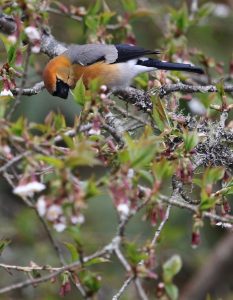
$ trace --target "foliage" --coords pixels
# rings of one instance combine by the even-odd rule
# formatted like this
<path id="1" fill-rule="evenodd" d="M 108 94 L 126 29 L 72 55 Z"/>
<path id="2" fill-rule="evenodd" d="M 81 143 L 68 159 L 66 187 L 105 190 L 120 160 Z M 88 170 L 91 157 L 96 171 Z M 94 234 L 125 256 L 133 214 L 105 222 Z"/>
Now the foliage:
<path id="1" fill-rule="evenodd" d="M 152 299 L 179 299 L 179 283 L 174 283 L 176 274 L 182 271 L 182 259 L 175 248 L 174 255 L 164 256 L 157 244 L 164 238 L 163 227 L 172 218 L 168 204 L 189 209 L 193 215 L 187 215 L 192 227 L 183 232 L 185 237 L 191 236 L 193 247 L 199 246 L 205 218 L 209 219 L 214 231 L 220 223 L 224 227 L 231 227 L 233 222 L 230 213 L 229 200 L 233 190 L 232 170 L 233 162 L 231 125 L 226 126 L 232 107 L 232 95 L 225 92 L 225 84 L 222 80 L 216 85 L 217 93 L 211 95 L 207 93 L 183 95 L 179 90 L 162 97 L 160 92 L 162 87 L 182 82 L 187 84 L 202 85 L 216 81 L 223 73 L 223 66 L 201 50 L 189 48 L 187 35 L 192 30 L 210 19 L 215 8 L 212 3 L 204 3 L 193 13 L 185 3 L 178 8 L 170 7 L 166 10 L 166 28 L 161 28 L 165 36 L 159 45 L 167 50 L 162 58 L 172 60 L 193 60 L 202 65 L 206 72 L 205 76 L 198 78 L 185 73 L 157 71 L 148 76 L 144 74 L 136 80 L 137 88 L 146 91 L 153 106 L 151 112 L 130 107 L 124 110 L 124 100 L 116 101 L 108 91 L 95 80 L 87 90 L 81 78 L 72 92 L 73 99 L 80 110 L 72 125 L 62 113 L 49 112 L 42 123 L 29 121 L 23 114 L 17 119 L 14 114 L 20 101 L 24 101 L 22 95 L 26 85 L 30 84 L 29 67 L 35 74 L 38 67 L 37 58 L 40 51 L 46 26 L 51 25 L 51 13 L 63 14 L 79 24 L 86 42 L 136 43 L 135 24 L 148 18 L 155 19 L 154 12 L 141 8 L 136 0 L 120 0 L 122 12 L 112 11 L 107 1 L 92 1 L 90 6 L 82 7 L 56 1 L 45 1 L 40 5 L 35 1 L 24 0 L 11 5 L 11 1 L 4 1 L 3 12 L 14 17 L 17 29 L 11 36 L 0 34 L 5 50 L 5 60 L 1 68 L 0 121 L 0 171 L 12 190 L 23 202 L 28 210 L 32 209 L 39 220 L 43 223 L 64 268 L 51 267 L 55 262 L 41 263 L 41 268 L 29 258 L 25 258 L 31 269 L 18 269 L 28 274 L 31 279 L 40 278 L 42 283 L 45 270 L 58 281 L 61 296 L 74 297 L 76 286 L 85 299 L 94 299 L 108 283 L 104 282 L 108 269 L 118 272 L 117 267 L 113 266 L 113 253 L 124 268 L 127 280 L 134 281 L 139 295 L 145 294 Z M 89 224 L 88 213 L 92 208 L 93 220 L 97 211 L 108 204 L 110 198 L 112 205 L 110 210 L 116 212 L 118 224 L 107 214 L 101 215 L 100 223 L 109 218 L 117 229 L 115 235 L 103 246 L 100 236 L 94 236 L 96 224 Z M 141 229 L 145 220 L 152 225 L 148 227 L 151 239 L 141 242 L 138 231 L 133 238 L 127 235 L 127 225 L 142 211 L 143 217 L 138 222 Z M 12 236 L 1 236 L 0 251 L 2 257 L 15 242 Z M 180 109 L 184 101 L 189 104 L 195 100 L 204 110 L 203 115 L 195 115 L 195 110 Z M 128 299 L 135 299 L 134 291 L 130 290 Z M 125 279 L 117 273 L 118 281 L 121 285 Z M 91 227 L 92 234 L 85 235 L 87 226 Z M 57 245 L 56 239 L 62 242 L 62 252 Z M 117 286 L 111 286 L 111 298 Z M 97 242 L 96 248 L 92 243 L 93 235 Z M 162 15 L 156 26 L 162 25 Z M 157 226 L 157 231 L 153 235 L 153 226 Z M 229 67 L 232 74 L 232 61 Z M 93 202 L 98 204 L 93 209 Z M 46 293 L 47 300 L 51 296 Z"/>

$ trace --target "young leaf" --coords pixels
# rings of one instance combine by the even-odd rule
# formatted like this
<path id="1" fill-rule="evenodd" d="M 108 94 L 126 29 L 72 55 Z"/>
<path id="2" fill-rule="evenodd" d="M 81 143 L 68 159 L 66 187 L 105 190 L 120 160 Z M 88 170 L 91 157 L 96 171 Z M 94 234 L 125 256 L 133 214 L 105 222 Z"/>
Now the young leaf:
<path id="1" fill-rule="evenodd" d="M 178 255 L 173 255 L 170 259 L 165 262 L 163 266 L 163 278 L 165 283 L 171 283 L 173 279 L 174 276 L 180 271 L 182 266 L 182 262 L 180 256 Z"/>
<path id="2" fill-rule="evenodd" d="M 75 87 L 73 91 L 72 90 L 72 94 L 75 100 L 79 105 L 83 106 L 85 103 L 85 99 L 86 89 L 82 79 L 82 76 L 77 82 Z"/>
<path id="3" fill-rule="evenodd" d="M 102 5 L 101 0 L 96 0 L 94 4 L 90 6 L 90 8 L 88 10 L 87 14 L 90 15 L 95 15 L 100 12 L 100 10 Z"/>
<path id="4" fill-rule="evenodd" d="M 190 152 L 198 143 L 198 136 L 196 132 L 194 132 L 184 131 L 183 136 L 185 150 L 186 152 Z"/>
<path id="5" fill-rule="evenodd" d="M 177 300 L 179 295 L 178 288 L 176 287 L 177 286 L 171 283 L 168 284 L 165 284 L 165 288 L 167 295 L 168 295 L 170 300 Z"/>
<path id="6" fill-rule="evenodd" d="M 162 160 L 153 164 L 152 169 L 153 174 L 156 179 L 157 180 L 161 182 L 161 181 L 168 178 L 173 174 L 174 168 L 171 162 L 166 160 L 167 159 L 162 159 Z"/>
<path id="7" fill-rule="evenodd" d="M 77 249 L 73 244 L 66 242 L 64 242 L 65 245 L 69 251 L 71 255 L 72 262 L 77 261 L 79 259 L 79 255 Z"/>
<path id="8" fill-rule="evenodd" d="M 0 242 L 0 256 L 1 256 L 5 248 L 9 245 L 11 241 L 8 239 L 1 239 Z"/>
<path id="9" fill-rule="evenodd" d="M 162 132 L 167 128 L 171 128 L 171 124 L 167 113 L 163 103 L 159 97 L 155 98 L 154 97 L 153 106 L 153 117 L 160 131 Z"/>
<path id="10" fill-rule="evenodd" d="M 126 251 L 126 255 L 128 259 L 132 265 L 137 265 L 140 261 L 145 259 L 147 258 L 147 254 L 138 250 L 138 248 L 136 244 L 131 242 L 132 243 L 126 243 L 125 246 Z"/>
<path id="11" fill-rule="evenodd" d="M 130 13 L 134 12 L 137 8 L 137 4 L 136 0 L 121 0 L 121 2 L 125 11 Z"/>
<path id="12" fill-rule="evenodd" d="M 90 293 L 95 293 L 99 290 L 100 286 L 100 283 L 97 275 L 94 273 L 87 270 L 85 270 L 81 272 L 80 271 L 79 276 L 83 284 L 86 288 L 90 290 Z"/>
<path id="13" fill-rule="evenodd" d="M 65 166 L 63 161 L 60 159 L 53 157 L 41 155 L 39 155 L 38 154 L 37 159 L 45 162 L 52 166 L 57 168 L 60 169 L 64 167 Z"/>
<path id="14" fill-rule="evenodd" d="M 100 264 L 102 263 L 109 262 L 109 260 L 105 258 L 101 257 L 96 257 L 98 258 L 95 258 L 85 263 L 86 268 L 88 266 L 90 266 L 96 264 Z"/>
<path id="15" fill-rule="evenodd" d="M 205 186 L 209 184 L 212 184 L 223 178 L 225 171 L 226 170 L 222 167 L 215 167 L 211 168 L 208 168 L 205 172 L 203 178 L 203 185 Z"/>
<path id="16" fill-rule="evenodd" d="M 16 45 L 11 45 L 7 53 L 8 62 L 10 66 L 13 65 L 16 57 L 16 53 L 17 47 Z"/>

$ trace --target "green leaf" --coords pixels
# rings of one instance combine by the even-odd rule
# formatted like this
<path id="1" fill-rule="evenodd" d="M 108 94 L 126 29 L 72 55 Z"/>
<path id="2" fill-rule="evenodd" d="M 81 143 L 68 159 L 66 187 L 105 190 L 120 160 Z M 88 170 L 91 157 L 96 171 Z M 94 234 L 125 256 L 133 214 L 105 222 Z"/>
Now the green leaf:
<path id="1" fill-rule="evenodd" d="M 72 90 L 72 94 L 75 100 L 79 105 L 83 106 L 85 103 L 85 99 L 86 89 L 82 79 L 82 76 L 77 82 L 75 87 L 73 91 Z"/>
<path id="2" fill-rule="evenodd" d="M 203 183 L 201 179 L 199 178 L 193 178 L 193 183 L 197 185 L 198 187 L 202 187 Z"/>
<path id="3" fill-rule="evenodd" d="M 70 136 L 63 134 L 61 135 L 63 140 L 64 140 L 66 144 L 70 149 L 74 149 L 75 145 L 74 144 L 73 138 L 70 137 Z"/>
<path id="4" fill-rule="evenodd" d="M 41 155 L 39 155 L 38 154 L 37 159 L 45 162 L 52 166 L 57 168 L 60 169 L 64 168 L 65 166 L 64 162 L 60 159 L 53 157 Z"/>
<path id="5" fill-rule="evenodd" d="M 171 283 L 168 284 L 165 284 L 165 288 L 166 292 L 169 297 L 169 299 L 173 300 L 177 300 L 179 295 L 179 292 L 177 287 L 175 287 L 177 286 Z"/>
<path id="6" fill-rule="evenodd" d="M 165 130 L 163 129 L 169 128 L 170 130 L 171 126 L 170 121 L 167 113 L 163 103 L 161 99 L 158 97 L 153 99 L 153 117 L 158 127 L 161 132 Z"/>
<path id="7" fill-rule="evenodd" d="M 188 9 L 186 4 L 184 4 L 179 10 L 175 9 L 170 9 L 172 23 L 176 26 L 179 32 L 184 34 L 192 23 L 192 22 L 189 18 L 189 14 Z"/>
<path id="8" fill-rule="evenodd" d="M 99 189 L 98 189 L 95 181 L 91 179 L 90 180 L 89 179 L 85 188 L 85 198 L 88 199 L 96 196 L 100 194 L 100 193 Z"/>
<path id="9" fill-rule="evenodd" d="M 124 10 L 130 13 L 134 12 L 134 10 L 135 12 L 137 8 L 137 4 L 136 0 L 121 0 L 121 2 L 123 6 Z"/>
<path id="10" fill-rule="evenodd" d="M 12 123 L 11 129 L 12 133 L 18 136 L 22 136 L 25 131 L 26 120 L 22 117 L 21 117 L 14 123 Z"/>
<path id="11" fill-rule="evenodd" d="M 14 64 L 16 56 L 17 46 L 16 47 L 17 43 L 16 45 L 11 45 L 9 49 L 8 48 L 7 56 L 9 65 L 12 66 Z"/>
<path id="12" fill-rule="evenodd" d="M 0 256 L 1 256 L 4 250 L 11 242 L 11 240 L 7 239 L 1 239 L 0 242 Z"/>
<path id="13" fill-rule="evenodd" d="M 106 25 L 108 24 L 111 19 L 115 14 L 115 13 L 110 11 L 106 11 L 100 14 L 101 21 L 101 24 Z"/>
<path id="14" fill-rule="evenodd" d="M 143 260 L 147 258 L 147 254 L 138 250 L 138 246 L 134 243 L 125 243 L 126 255 L 131 264 L 135 266 L 142 260 Z"/>
<path id="15" fill-rule="evenodd" d="M 141 137 L 137 140 L 132 139 L 129 134 L 125 134 L 124 138 L 125 142 L 125 147 L 119 154 L 119 158 L 121 163 L 124 163 L 129 164 L 130 162 L 130 166 L 134 168 L 140 169 L 147 166 L 151 161 L 154 157 L 158 147 L 157 142 L 158 139 L 153 135 L 151 127 L 147 126 L 146 126 L 144 132 Z"/>
<path id="16" fill-rule="evenodd" d="M 201 199 L 200 210 L 205 211 L 203 210 L 207 210 L 214 207 L 216 202 L 216 198 L 212 197 L 208 197 L 205 192 L 202 192 L 201 195 Z"/>
<path id="17" fill-rule="evenodd" d="M 210 168 L 206 169 L 206 170 L 203 177 L 203 185 L 205 186 L 209 184 L 212 184 L 223 178 L 225 171 L 226 170 L 222 167 L 212 167 L 214 168 Z"/>
<path id="18" fill-rule="evenodd" d="M 233 194 L 233 178 L 231 181 L 227 183 L 227 184 L 224 188 L 223 193 L 224 195 L 228 195 Z"/>
<path id="19" fill-rule="evenodd" d="M 61 114 L 57 114 L 55 115 L 54 116 L 54 121 L 55 129 L 58 130 L 63 129 L 61 128 L 66 128 L 66 122 L 65 117 Z"/>
<path id="20" fill-rule="evenodd" d="M 183 136 L 185 150 L 186 152 L 190 152 L 198 143 L 198 136 L 196 132 L 184 131 Z"/>
<path id="21" fill-rule="evenodd" d="M 216 85 L 217 90 L 220 96 L 221 97 L 225 95 L 224 82 L 224 80 L 220 80 L 222 81 L 219 81 Z"/>
<path id="22" fill-rule="evenodd" d="M 75 168 L 78 166 L 85 166 L 83 165 L 90 166 L 99 165 L 100 161 L 96 158 L 96 152 L 94 148 L 94 144 L 93 142 L 82 135 L 80 135 L 76 137 L 76 141 L 74 145 L 74 147 L 72 147 L 72 151 L 69 152 L 65 157 L 63 161 L 65 166 L 69 168 Z"/>
<path id="23" fill-rule="evenodd" d="M 147 181 L 152 186 L 154 182 L 154 179 L 150 172 L 145 170 L 140 170 L 139 168 L 138 173 L 141 177 L 143 179 Z"/>
<path id="24" fill-rule="evenodd" d="M 180 256 L 178 255 L 173 255 L 172 257 L 163 264 L 163 278 L 165 283 L 171 283 L 173 279 L 174 276 L 180 271 L 182 266 L 182 262 Z"/>
<path id="25" fill-rule="evenodd" d="M 197 17 L 200 19 L 202 19 L 207 17 L 212 13 L 216 6 L 214 3 L 208 2 L 200 6 L 197 12 Z"/>
<path id="26" fill-rule="evenodd" d="M 83 242 L 79 226 L 68 226 L 67 229 L 67 231 L 70 235 L 75 241 L 80 247 L 83 243 Z"/>
<path id="27" fill-rule="evenodd" d="M 163 158 L 161 161 L 153 163 L 152 170 L 153 174 L 156 179 L 156 180 L 161 182 L 164 180 L 170 178 L 174 171 L 174 168 L 171 162 Z"/>
<path id="28" fill-rule="evenodd" d="M 90 290 L 91 293 L 95 293 L 99 290 L 100 286 L 100 283 L 97 275 L 94 273 L 87 270 L 86 270 L 79 272 L 79 278 L 80 278 L 82 283 L 86 288 Z"/>
<path id="29" fill-rule="evenodd" d="M 67 248 L 69 251 L 71 255 L 72 262 L 77 261 L 79 258 L 79 256 L 76 246 L 73 245 L 73 244 L 66 242 L 64 242 L 64 244 Z"/>
<path id="30" fill-rule="evenodd" d="M 99 19 L 98 17 L 90 16 L 86 16 L 85 19 L 85 25 L 90 29 L 93 31 L 96 31 L 99 25 Z"/>
<path id="31" fill-rule="evenodd" d="M 98 257 L 96 258 L 95 258 L 85 263 L 86 268 L 88 266 L 90 266 L 96 264 L 100 264 L 102 263 L 109 262 L 109 259 L 107 259 L 102 257 Z"/>
<path id="32" fill-rule="evenodd" d="M 89 7 L 87 14 L 90 15 L 95 15 L 100 12 L 100 10 L 102 5 L 102 1 L 100 0 L 95 0 L 95 3 Z"/>

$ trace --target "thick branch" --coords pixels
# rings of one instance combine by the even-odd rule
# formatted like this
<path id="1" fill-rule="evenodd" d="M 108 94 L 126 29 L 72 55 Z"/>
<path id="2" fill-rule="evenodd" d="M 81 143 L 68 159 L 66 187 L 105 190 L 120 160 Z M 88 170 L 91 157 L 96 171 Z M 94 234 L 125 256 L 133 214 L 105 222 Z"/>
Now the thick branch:
<path id="1" fill-rule="evenodd" d="M 41 52 L 47 55 L 51 58 L 52 58 L 63 53 L 63 52 L 67 50 L 67 47 L 63 44 L 57 41 L 52 35 L 45 31 L 44 31 L 42 35 L 41 44 Z"/>
<path id="2" fill-rule="evenodd" d="M 134 105 L 140 109 L 146 112 L 151 111 L 153 106 L 152 105 L 149 94 L 142 90 L 137 89 L 130 87 L 124 89 L 120 89 L 113 91 L 113 94 L 123 100 L 129 103 Z"/>

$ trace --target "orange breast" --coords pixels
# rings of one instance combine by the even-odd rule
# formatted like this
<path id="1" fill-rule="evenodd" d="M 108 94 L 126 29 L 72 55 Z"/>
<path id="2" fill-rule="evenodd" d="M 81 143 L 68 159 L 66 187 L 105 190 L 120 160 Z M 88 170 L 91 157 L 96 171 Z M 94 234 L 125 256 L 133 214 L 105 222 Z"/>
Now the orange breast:
<path id="1" fill-rule="evenodd" d="M 74 85 L 75 85 L 78 80 L 82 77 L 85 85 L 88 86 L 89 82 L 94 79 L 99 79 L 100 83 L 109 87 L 114 86 L 114 83 L 119 80 L 120 73 L 119 75 L 118 68 L 117 64 L 107 64 L 103 62 L 98 62 L 100 63 L 96 63 L 89 66 L 83 66 L 75 64 L 72 67 L 72 76 L 74 80 L 73 86 Z"/>

